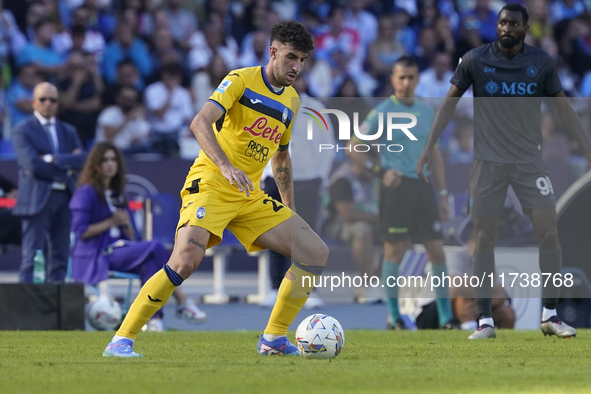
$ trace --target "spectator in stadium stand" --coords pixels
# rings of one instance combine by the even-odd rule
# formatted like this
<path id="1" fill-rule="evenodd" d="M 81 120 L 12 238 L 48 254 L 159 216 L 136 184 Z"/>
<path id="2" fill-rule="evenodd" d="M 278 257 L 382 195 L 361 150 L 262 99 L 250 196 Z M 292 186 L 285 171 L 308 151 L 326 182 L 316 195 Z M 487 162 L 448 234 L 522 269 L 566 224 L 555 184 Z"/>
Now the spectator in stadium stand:
<path id="1" fill-rule="evenodd" d="M 470 50 L 484 44 L 479 33 L 480 22 L 471 16 L 462 20 L 460 32 L 460 36 L 456 43 L 456 50 L 454 54 L 453 65 L 457 66 L 460 58 Z"/>
<path id="2" fill-rule="evenodd" d="M 311 34 L 316 35 L 320 27 L 323 26 L 319 17 L 319 16 L 312 11 L 308 10 L 303 10 L 300 16 L 301 23 L 305 26 L 307 30 L 311 32 Z"/>
<path id="3" fill-rule="evenodd" d="M 139 23 L 138 14 L 136 10 L 132 8 L 124 8 L 119 14 L 119 18 L 120 22 L 132 27 L 134 34 L 140 36 Z"/>
<path id="4" fill-rule="evenodd" d="M 26 37 L 27 41 L 32 42 L 35 40 L 36 36 L 34 26 L 45 19 L 47 14 L 45 6 L 39 2 L 34 2 L 30 4 L 26 12 L 25 20 L 26 24 L 24 32 Z"/>
<path id="5" fill-rule="evenodd" d="M 170 30 L 170 25 L 168 17 L 165 9 L 161 8 L 156 8 L 150 15 L 149 23 L 145 30 L 146 36 L 149 37 L 153 36 L 154 32 L 159 29 L 166 29 Z"/>
<path id="6" fill-rule="evenodd" d="M 306 70 L 307 68 L 306 77 L 307 77 L 309 90 L 312 96 L 317 97 L 324 97 L 322 98 L 330 97 L 334 91 L 334 86 L 332 72 L 331 68 L 327 61 L 317 58 L 313 51 L 306 62 Z"/>
<path id="7" fill-rule="evenodd" d="M 24 46 L 17 54 L 15 62 L 17 67 L 22 65 L 31 63 L 35 64 L 37 70 L 49 77 L 56 77 L 64 68 L 65 62 L 63 57 L 51 47 L 52 42 L 52 38 L 55 33 L 55 29 L 54 24 L 46 20 L 42 20 L 34 26 L 35 34 L 35 40 Z"/>
<path id="8" fill-rule="evenodd" d="M 243 54 L 249 51 L 249 49 L 254 47 L 253 41 L 260 31 L 266 32 L 267 42 L 269 39 L 272 26 L 273 26 L 281 21 L 280 17 L 275 11 L 260 7 L 256 7 L 255 10 L 253 25 L 254 29 L 244 36 L 240 45 L 241 50 Z M 263 56 L 268 60 L 269 54 L 267 53 Z M 253 66 L 256 64 L 252 64 L 248 66 Z M 309 28 L 308 31 L 313 32 Z M 268 41 L 266 44 L 268 48 Z"/>
<path id="9" fill-rule="evenodd" d="M 437 36 L 435 30 L 432 28 L 423 28 L 419 34 L 418 44 L 415 48 L 414 53 L 415 60 L 419 66 L 420 73 L 421 72 L 428 68 L 431 64 L 431 60 L 434 56 L 437 51 Z"/>
<path id="10" fill-rule="evenodd" d="M 436 2 L 433 0 L 428 0 L 415 3 L 418 8 L 417 10 L 413 10 L 410 6 L 409 8 L 411 2 L 407 2 L 402 6 L 403 11 L 407 13 L 409 17 L 413 17 L 411 24 L 414 30 L 418 33 L 425 28 L 433 28 L 435 21 L 439 15 L 439 11 Z"/>
<path id="11" fill-rule="evenodd" d="M 90 12 L 88 8 L 82 6 L 75 9 L 71 12 L 72 30 L 72 41 L 76 40 L 75 34 L 83 35 L 82 45 L 80 49 L 86 52 L 94 53 L 100 59 L 105 48 L 106 44 L 104 37 L 101 33 L 90 25 Z M 81 34 L 83 30 L 85 34 Z"/>
<path id="12" fill-rule="evenodd" d="M 325 60 L 331 65 L 336 84 L 341 82 L 346 74 L 347 74 L 357 79 L 363 74 L 362 63 L 364 59 L 364 54 L 359 35 L 355 30 L 345 27 L 344 22 L 344 8 L 336 5 L 330 12 L 327 24 L 319 29 L 319 33 L 315 37 L 316 57 Z"/>
<path id="13" fill-rule="evenodd" d="M 97 119 L 102 107 L 102 95 L 105 89 L 103 81 L 101 77 L 98 73 L 98 68 L 95 57 L 92 53 L 85 53 L 75 52 L 70 54 L 67 65 L 67 72 L 63 75 L 66 77 L 60 81 L 58 85 L 61 92 L 60 105 L 60 119 L 74 126 L 84 146 L 94 139 Z"/>
<path id="14" fill-rule="evenodd" d="M 67 50 L 67 56 L 73 52 L 84 52 L 84 43 L 86 39 L 86 28 L 80 25 L 74 25 L 71 30 L 71 44 Z"/>
<path id="15" fill-rule="evenodd" d="M 8 111 L 10 118 L 11 127 L 13 127 L 30 116 L 33 112 L 33 108 L 31 102 L 35 85 L 41 81 L 34 65 L 29 63 L 21 65 L 18 71 L 17 77 L 11 83 L 6 93 L 6 99 L 8 106 Z"/>
<path id="16" fill-rule="evenodd" d="M 135 11 L 137 18 L 137 32 L 140 36 L 147 37 L 151 36 L 154 31 L 154 22 L 153 18 L 157 10 L 158 5 L 155 0 L 150 0 L 146 1 L 142 0 L 123 0 L 123 9 L 125 10 L 129 9 Z"/>
<path id="17" fill-rule="evenodd" d="M 103 105 L 107 106 L 115 104 L 115 98 L 121 86 L 130 85 L 135 87 L 141 93 L 143 90 L 145 85 L 140 77 L 139 71 L 131 59 L 123 59 L 117 66 L 116 77 L 115 81 L 107 86 L 103 95 Z"/>
<path id="18" fill-rule="evenodd" d="M 269 59 L 269 53 L 268 49 L 270 37 L 264 30 L 258 30 L 253 32 L 252 39 L 248 43 L 244 42 L 242 52 L 239 61 L 239 66 L 244 67 L 261 66 L 266 64 Z"/>
<path id="19" fill-rule="evenodd" d="M 549 10 L 548 4 L 546 0 L 532 0 L 529 5 L 528 9 L 530 14 L 529 25 L 530 26 L 529 35 L 539 42 L 544 37 L 554 37 L 553 27 L 550 21 Z"/>
<path id="20" fill-rule="evenodd" d="M 550 18 L 553 25 L 563 20 L 576 18 L 580 15 L 585 13 L 585 6 L 583 1 L 579 0 L 555 0 L 550 3 Z"/>
<path id="21" fill-rule="evenodd" d="M 312 14 L 317 15 L 322 23 L 325 23 L 327 20 L 332 7 L 330 0 L 305 0 L 300 3 L 298 11 L 298 15 L 301 17 L 304 13 L 308 13 Z"/>
<path id="22" fill-rule="evenodd" d="M 117 65 L 123 60 L 128 58 L 132 61 L 139 71 L 141 79 L 146 78 L 151 74 L 153 66 L 147 46 L 142 40 L 136 37 L 132 27 L 119 22 L 116 29 L 114 37 L 107 46 L 103 55 L 102 62 L 102 74 L 108 84 L 113 83 L 116 78 Z"/>
<path id="23" fill-rule="evenodd" d="M 580 85 L 580 92 L 577 88 L 580 80 L 579 76 L 574 73 L 559 52 L 559 49 L 556 40 L 552 37 L 543 37 L 539 43 L 539 47 L 550 55 L 554 59 L 556 66 L 558 75 L 566 95 L 570 97 L 589 97 L 590 95 L 583 94 L 582 92 L 584 84 L 584 78 Z"/>
<path id="24" fill-rule="evenodd" d="M 392 17 L 394 22 L 395 38 L 400 44 L 404 47 L 406 54 L 413 53 L 417 42 L 418 33 L 409 25 L 410 21 L 410 16 L 404 9 L 398 9 L 393 12 Z"/>
<path id="25" fill-rule="evenodd" d="M 434 98 L 445 97 L 451 86 L 450 80 L 453 75 L 453 71 L 451 67 L 451 59 L 450 55 L 444 52 L 437 52 L 433 57 L 429 68 L 420 73 L 420 77 L 416 92 L 418 97 L 429 98 Z"/>
<path id="26" fill-rule="evenodd" d="M 21 223 L 20 218 L 12 214 L 12 208 L 0 208 L 0 245 L 21 245 Z M 17 198 L 18 194 L 18 190 L 15 184 L 8 179 L 0 175 L 0 198 L 13 199 Z"/>
<path id="27" fill-rule="evenodd" d="M 127 154 L 139 153 L 148 151 L 147 143 L 150 135 L 150 125 L 146 117 L 146 111 L 144 106 L 139 100 L 141 96 L 139 92 L 132 86 L 128 85 L 122 85 L 119 90 L 116 97 L 116 105 L 105 108 L 100 114 L 97 123 L 96 142 L 110 141 Z"/>
<path id="28" fill-rule="evenodd" d="M 560 40 L 560 48 L 564 58 L 570 64 L 571 70 L 581 78 L 586 72 L 591 69 L 591 27 L 586 17 L 578 17 L 567 22 L 567 27 Z"/>
<path id="29" fill-rule="evenodd" d="M 453 55 L 455 51 L 455 42 L 453 32 L 450 24 L 450 20 L 445 16 L 439 16 L 435 21 L 434 25 L 434 29 L 438 38 L 437 45 L 438 50 L 445 53 L 449 55 Z"/>
<path id="30" fill-rule="evenodd" d="M 207 1 L 207 21 L 213 21 L 220 26 L 224 36 L 229 37 L 235 37 L 239 36 L 235 32 L 234 21 L 233 14 L 230 7 L 231 2 L 228 0 Z M 254 7 L 258 7 L 265 6 L 261 2 L 255 2 Z"/>
<path id="31" fill-rule="evenodd" d="M 4 9 L 3 4 L 3 0 L 0 0 L 0 62 L 6 62 L 10 56 L 14 56 L 20 49 L 26 45 L 26 38 L 20 31 L 10 10 Z"/>
<path id="32" fill-rule="evenodd" d="M 377 38 L 370 46 L 368 54 L 371 74 L 383 85 L 387 83 L 392 66 L 397 59 L 405 54 L 405 49 L 399 41 L 395 39 L 396 30 L 394 20 L 391 15 L 381 15 L 378 24 L 378 34 Z"/>
<path id="33" fill-rule="evenodd" d="M 81 169 L 86 156 L 74 127 L 55 118 L 58 108 L 58 89 L 53 85 L 43 81 L 35 87 L 32 103 L 34 113 L 13 130 L 12 138 L 19 168 L 19 194 L 13 214 L 21 216 L 22 228 L 22 259 L 19 276 L 19 281 L 23 283 L 32 283 L 33 260 L 37 250 L 46 250 L 46 243 L 49 238 L 51 256 L 46 256 L 47 282 L 63 282 L 66 276 L 70 245 L 70 221 L 68 203 L 75 188 L 76 172 Z"/>
<path id="34" fill-rule="evenodd" d="M 498 14 L 490 8 L 491 0 L 476 0 L 474 8 L 466 12 L 463 16 L 463 18 L 472 17 L 480 23 L 478 31 L 481 38 L 484 43 L 494 42 L 497 38 L 497 32 L 496 34 Z"/>
<path id="35" fill-rule="evenodd" d="M 214 14 L 211 21 L 204 26 L 203 31 L 196 31 L 191 38 L 191 49 L 188 55 L 188 64 L 192 72 L 199 71 L 207 66 L 216 52 L 222 56 L 228 68 L 233 69 L 238 67 L 239 47 L 235 40 L 230 35 L 224 35 L 222 21 L 218 15 Z"/>
<path id="36" fill-rule="evenodd" d="M 179 138 L 180 134 L 190 123 L 194 114 L 194 109 L 192 100 L 189 91 L 180 85 L 182 77 L 182 70 L 180 65 L 176 64 L 169 64 L 163 68 L 161 75 L 162 80 L 148 86 L 145 91 L 144 102 L 148 111 L 148 118 L 150 122 L 152 131 L 151 142 L 154 153 L 160 153 L 166 156 L 173 157 L 178 157 L 179 153 Z"/>
<path id="37" fill-rule="evenodd" d="M 152 42 L 151 57 L 153 66 L 152 81 L 158 80 L 163 66 L 170 62 L 171 57 L 174 57 L 176 61 L 183 65 L 183 70 L 185 71 L 184 65 L 186 64 L 185 53 L 176 47 L 169 29 L 160 28 L 155 31 Z"/>
<path id="38" fill-rule="evenodd" d="M 69 205 L 72 217 L 72 230 L 75 236 L 75 241 L 72 251 L 72 276 L 74 280 L 89 285 L 95 285 L 108 279 L 108 270 L 136 273 L 140 276 L 142 285 L 164 265 L 170 255 L 160 241 L 137 241 L 137 234 L 124 192 L 125 184 L 125 170 L 122 152 L 112 142 L 102 142 L 95 145 L 90 152 L 80 177 L 79 186 L 72 198 Z M 176 288 L 173 294 L 178 304 L 177 311 L 178 316 L 192 323 L 204 323 L 208 318 L 180 288 Z M 148 331 L 164 331 L 164 325 L 162 321 L 162 310 L 159 310 L 147 324 Z"/>
<path id="39" fill-rule="evenodd" d="M 374 1 L 354 0 L 346 0 L 344 25 L 347 27 L 357 31 L 361 40 L 361 44 L 363 53 L 366 54 L 370 44 L 376 40 L 378 32 L 378 21 L 374 15 L 364 9 L 370 3 Z"/>
<path id="40" fill-rule="evenodd" d="M 71 37 L 66 27 L 62 22 L 61 14 L 57 4 L 57 0 L 46 0 L 44 4 L 46 8 L 46 19 L 52 23 L 55 29 L 55 32 L 52 37 L 51 43 L 53 49 L 62 55 L 67 51 L 69 46 L 71 43 Z"/>
<path id="41" fill-rule="evenodd" d="M 111 7 L 110 2 L 99 0 L 85 0 L 83 5 L 89 10 L 90 27 L 95 30 L 99 31 L 105 38 L 105 40 L 110 40 L 116 28 L 117 21 Z"/>
<path id="42" fill-rule="evenodd" d="M 198 23 L 194 13 L 187 10 L 182 6 L 184 1 L 182 0 L 167 0 L 166 3 L 167 6 L 166 11 L 173 40 L 182 48 L 185 49 L 189 48 L 187 41 L 193 33 L 198 27 Z"/>
<path id="43" fill-rule="evenodd" d="M 206 69 L 196 73 L 192 80 L 191 88 L 195 99 L 195 111 L 199 112 L 203 106 L 208 100 L 211 94 L 220 83 L 230 70 L 228 68 L 223 59 L 219 54 L 215 54 L 212 60 Z"/>

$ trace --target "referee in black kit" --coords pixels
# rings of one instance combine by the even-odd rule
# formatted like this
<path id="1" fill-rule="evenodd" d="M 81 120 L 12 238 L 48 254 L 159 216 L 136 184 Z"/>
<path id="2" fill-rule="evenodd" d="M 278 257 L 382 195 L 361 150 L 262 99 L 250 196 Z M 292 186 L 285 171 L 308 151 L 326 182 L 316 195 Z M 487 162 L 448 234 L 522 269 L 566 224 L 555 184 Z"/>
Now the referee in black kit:
<path id="1" fill-rule="evenodd" d="M 555 309 L 559 300 L 560 286 L 555 286 L 553 278 L 561 275 L 561 251 L 558 236 L 554 194 L 547 170 L 542 160 L 540 118 L 542 97 L 551 97 L 544 101 L 553 107 L 559 118 L 582 148 L 587 159 L 591 164 L 591 145 L 584 133 L 580 120 L 563 91 L 553 60 L 546 52 L 523 43 L 528 30 L 528 14 L 526 8 L 517 3 L 509 3 L 500 10 L 497 23 L 497 41 L 472 49 L 463 56 L 451 80 L 452 85 L 446 98 L 436 114 L 426 146 L 417 164 L 417 172 L 422 179 L 426 180 L 423 170 L 425 163 L 431 164 L 433 147 L 451 118 L 460 97 L 472 84 L 474 92 L 474 158 L 469 187 L 469 211 L 472 216 L 475 232 L 474 275 L 481 277 L 495 271 L 494 250 L 497 241 L 499 224 L 508 186 L 512 186 L 522 205 L 525 212 L 532 221 L 539 244 L 539 264 L 541 272 L 552 277 L 548 282 L 542 275 L 543 312 L 541 319 L 541 328 L 544 335 L 556 335 L 563 338 L 576 336 L 576 330 L 558 319 Z M 475 288 L 480 327 L 469 338 L 475 340 L 496 337 L 491 311 L 492 287 Z"/>

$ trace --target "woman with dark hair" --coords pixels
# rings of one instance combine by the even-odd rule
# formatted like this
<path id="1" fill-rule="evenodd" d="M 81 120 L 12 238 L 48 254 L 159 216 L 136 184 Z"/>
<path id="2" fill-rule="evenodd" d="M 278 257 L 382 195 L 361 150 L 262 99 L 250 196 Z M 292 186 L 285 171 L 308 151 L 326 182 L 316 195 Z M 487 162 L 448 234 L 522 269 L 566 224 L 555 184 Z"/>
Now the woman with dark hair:
<path id="1" fill-rule="evenodd" d="M 72 277 L 77 281 L 90 285 L 95 285 L 108 279 L 108 270 L 137 273 L 140 277 L 142 285 L 167 262 L 169 254 L 159 241 L 135 241 L 136 235 L 135 229 L 124 193 L 125 183 L 125 167 L 121 151 L 111 142 L 105 141 L 95 145 L 89 154 L 79 180 L 79 186 L 72 198 L 69 205 L 71 211 L 72 229 L 75 235 L 75 242 L 72 252 Z M 207 320 L 207 316 L 177 287 L 173 295 L 178 303 L 177 316 L 193 323 L 202 323 Z M 149 331 L 163 331 L 162 309 L 147 324 Z"/>

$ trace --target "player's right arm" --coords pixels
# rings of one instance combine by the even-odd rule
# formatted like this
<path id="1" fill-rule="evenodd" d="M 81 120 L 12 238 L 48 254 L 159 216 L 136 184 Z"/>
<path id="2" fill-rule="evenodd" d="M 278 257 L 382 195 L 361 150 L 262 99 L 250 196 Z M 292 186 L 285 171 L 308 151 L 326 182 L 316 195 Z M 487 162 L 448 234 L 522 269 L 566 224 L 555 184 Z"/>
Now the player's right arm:
<path id="1" fill-rule="evenodd" d="M 447 125 L 448 125 L 454 113 L 460 98 L 461 98 L 465 91 L 452 84 L 452 85 L 447 95 L 442 104 L 438 109 L 435 115 L 428 139 L 424 149 L 417 163 L 417 174 L 421 180 L 428 181 L 424 171 L 425 164 L 427 164 L 427 171 L 430 171 L 432 163 L 432 156 L 433 148 Z"/>
<path id="2" fill-rule="evenodd" d="M 427 182 L 428 181 L 424 171 L 425 164 L 427 164 L 427 171 L 430 171 L 432 163 L 432 155 L 433 149 L 440 136 L 452 117 L 459 100 L 467 89 L 474 83 L 474 50 L 471 50 L 462 57 L 454 74 L 451 80 L 452 85 L 446 97 L 436 113 L 434 119 L 426 145 L 417 163 L 417 174 L 419 178 Z"/>
<path id="3" fill-rule="evenodd" d="M 417 174 L 419 178 L 427 182 L 429 182 L 424 172 L 425 163 L 427 166 L 427 171 L 429 172 L 433 163 L 433 148 L 447 125 L 448 125 L 455 111 L 457 105 L 461 96 L 464 94 L 465 90 L 461 90 L 453 83 L 447 95 L 442 104 L 438 109 L 435 115 L 433 123 L 431 126 L 430 133 L 424 149 L 417 163 Z"/>
<path id="4" fill-rule="evenodd" d="M 246 196 L 250 195 L 249 190 L 253 190 L 252 180 L 241 170 L 233 166 L 217 141 L 212 125 L 225 114 L 223 109 L 217 104 L 212 101 L 207 101 L 201 110 L 195 117 L 191 123 L 190 128 L 197 140 L 200 146 L 211 160 L 219 167 L 224 177 L 232 184 L 235 182 L 240 192 L 246 191 Z"/>

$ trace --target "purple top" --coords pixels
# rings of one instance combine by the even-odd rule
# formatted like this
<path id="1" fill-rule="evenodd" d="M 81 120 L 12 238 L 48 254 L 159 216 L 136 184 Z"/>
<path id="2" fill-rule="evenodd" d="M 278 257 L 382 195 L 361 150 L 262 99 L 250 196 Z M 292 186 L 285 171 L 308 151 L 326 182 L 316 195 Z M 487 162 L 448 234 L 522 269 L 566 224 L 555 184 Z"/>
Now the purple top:
<path id="1" fill-rule="evenodd" d="M 108 278 L 108 262 L 103 253 L 107 246 L 120 239 L 128 239 L 125 232 L 121 230 L 121 237 L 116 239 L 111 237 L 108 230 L 94 237 L 86 239 L 81 239 L 81 235 L 85 233 L 89 226 L 111 217 L 112 213 L 106 201 L 102 201 L 95 189 L 89 185 L 84 185 L 76 190 L 70 201 L 69 206 L 71 213 L 71 228 L 75 236 L 75 242 L 71 252 L 72 260 L 72 276 L 75 281 L 93 285 Z"/>

